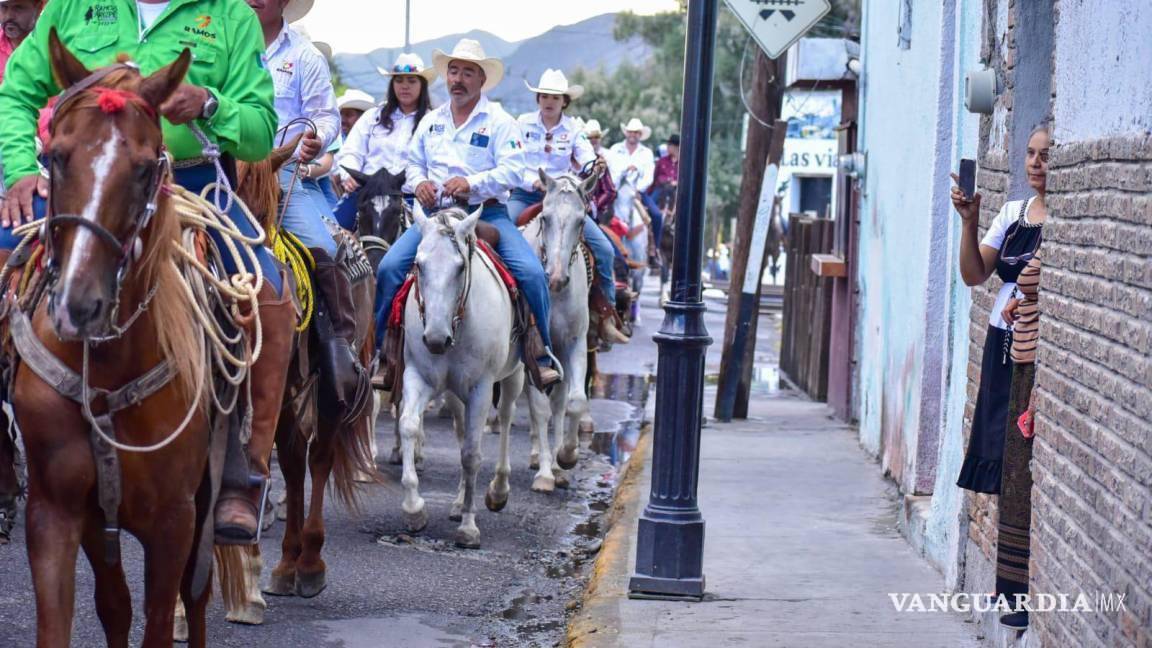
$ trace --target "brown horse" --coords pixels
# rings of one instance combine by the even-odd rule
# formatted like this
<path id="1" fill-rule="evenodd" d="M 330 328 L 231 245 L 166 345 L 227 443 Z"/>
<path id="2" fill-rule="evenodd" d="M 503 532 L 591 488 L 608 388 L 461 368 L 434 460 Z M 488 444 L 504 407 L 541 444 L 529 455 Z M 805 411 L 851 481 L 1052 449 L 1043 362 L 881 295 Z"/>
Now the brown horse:
<path id="1" fill-rule="evenodd" d="M 163 188 L 170 178 L 157 111 L 182 81 L 192 58 L 187 49 L 170 65 L 145 78 L 133 66 L 117 65 L 91 73 L 63 46 L 53 30 L 49 48 L 53 72 L 66 91 L 56 109 L 49 149 L 53 190 L 42 238 L 47 278 L 42 298 L 33 302 L 28 312 L 13 307 L 8 318 L 20 357 L 15 362 L 10 399 L 24 439 L 28 466 L 27 547 L 35 589 L 38 646 L 67 646 L 71 640 L 77 551 L 82 547 L 94 572 L 96 607 L 109 646 L 128 646 L 133 609 L 119 556 L 119 538 L 111 520 L 140 540 L 145 556 L 144 646 L 171 645 L 174 602 L 179 594 L 188 609 L 193 646 L 206 646 L 204 615 L 209 591 L 202 580 L 194 593 L 192 576 L 210 569 L 193 549 L 205 524 L 211 525 L 211 489 L 207 476 L 211 422 L 204 390 L 211 389 L 204 336 L 185 292 L 175 260 L 181 227 Z M 135 450 L 97 452 L 103 463 L 118 461 L 119 504 L 110 516 L 101 504 L 107 504 L 94 454 L 102 419 L 117 442 Z M 168 378 L 124 402 L 111 392 L 133 385 L 166 362 Z M 42 375 L 71 376 L 72 388 Z M 153 451 L 137 451 L 168 439 L 170 443 Z M 90 398 L 90 412 L 78 403 Z"/>
<path id="2" fill-rule="evenodd" d="M 320 555 L 325 539 L 323 516 L 325 489 L 331 481 L 337 499 L 355 510 L 358 492 L 357 478 L 378 482 L 383 480 L 376 468 L 369 443 L 373 434 L 370 405 L 359 412 L 345 412 L 322 396 L 318 388 L 320 363 L 316 327 L 310 326 L 298 337 L 276 435 L 277 454 L 287 489 L 287 519 L 280 563 L 274 568 L 265 593 L 278 596 L 315 597 L 326 587 L 326 565 Z M 277 171 L 291 158 L 297 142 L 290 142 L 259 163 L 238 165 L 238 194 L 270 232 L 269 224 L 279 215 L 280 188 Z M 356 344 L 364 367 L 370 366 L 374 351 L 374 318 L 372 308 L 375 290 L 374 272 L 367 272 L 363 279 L 353 284 L 353 299 L 357 306 Z M 311 494 L 305 510 L 305 486 L 308 473 L 311 477 Z M 352 234 L 340 233 L 349 245 L 359 245 Z"/>

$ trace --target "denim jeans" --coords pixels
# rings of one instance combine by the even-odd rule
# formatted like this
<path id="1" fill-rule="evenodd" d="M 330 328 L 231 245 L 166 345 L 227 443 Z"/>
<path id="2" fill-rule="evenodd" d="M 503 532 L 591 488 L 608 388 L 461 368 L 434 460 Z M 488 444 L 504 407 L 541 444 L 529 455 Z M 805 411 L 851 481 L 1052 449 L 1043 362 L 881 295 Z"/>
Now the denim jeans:
<path id="1" fill-rule="evenodd" d="M 338 198 L 336 194 L 331 176 L 325 176 L 313 180 L 309 180 L 309 182 L 315 183 L 323 196 L 324 197 L 327 211 L 333 210 L 338 202 Z"/>
<path id="2" fill-rule="evenodd" d="M 663 214 L 652 195 L 646 192 L 641 193 L 643 203 L 648 212 L 652 222 L 652 233 L 655 246 L 659 247 L 662 239 L 663 227 Z"/>
<path id="3" fill-rule="evenodd" d="M 613 271 L 613 261 L 616 250 L 607 237 L 591 217 L 586 217 L 584 225 L 584 239 L 593 255 L 599 284 L 603 293 L 610 303 L 615 303 L 615 283 Z M 517 189 L 512 192 L 508 205 L 509 218 L 515 223 L 520 214 L 528 207 L 543 200 L 544 192 L 528 192 Z"/>
<path id="4" fill-rule="evenodd" d="M 174 183 L 193 193 L 199 194 L 205 186 L 216 181 L 216 169 L 209 165 L 174 170 Z M 276 288 L 278 294 L 281 290 L 281 281 L 279 271 L 268 248 L 264 246 L 256 246 L 255 253 L 266 280 Z M 258 231 L 243 212 L 236 202 L 227 214 L 245 236 L 254 237 L 258 235 Z M 12 234 L 12 228 L 0 228 L 0 249 L 14 249 L 20 240 Z M 33 202 L 35 217 L 40 218 L 45 215 L 48 202 L 36 195 Z M 225 269 L 228 273 L 236 273 L 237 269 L 231 255 L 223 254 Z M 226 249 L 221 235 L 214 230 L 210 230 L 210 234 L 222 251 Z M 251 272 L 255 269 L 249 266 L 250 261 L 245 257 L 246 270 Z"/>
<path id="5" fill-rule="evenodd" d="M 352 192 L 348 192 L 342 197 L 338 201 L 332 211 L 334 219 L 339 223 L 341 227 L 347 230 L 357 232 L 358 200 L 359 189 Z"/>
<path id="6" fill-rule="evenodd" d="M 322 209 L 320 205 L 326 202 L 318 186 L 301 181 L 295 176 L 296 164 L 289 164 L 280 170 L 280 183 L 283 194 L 282 201 L 286 199 L 287 203 L 283 207 L 282 227 L 296 236 L 306 247 L 322 249 L 331 256 L 336 255 L 337 248 L 334 240 L 322 220 L 324 215 L 330 213 L 329 209 Z"/>
<path id="7" fill-rule="evenodd" d="M 483 208 L 481 220 L 496 227 L 500 232 L 500 241 L 497 251 L 516 280 L 520 290 L 524 295 L 536 320 L 545 345 L 551 348 L 548 323 L 550 306 L 547 277 L 537 256 L 508 215 L 506 206 L 501 204 Z M 377 273 L 377 286 L 375 303 L 377 347 L 382 345 L 393 299 L 405 280 L 413 264 L 422 236 L 418 227 L 411 227 L 396 240 L 382 260 Z"/>

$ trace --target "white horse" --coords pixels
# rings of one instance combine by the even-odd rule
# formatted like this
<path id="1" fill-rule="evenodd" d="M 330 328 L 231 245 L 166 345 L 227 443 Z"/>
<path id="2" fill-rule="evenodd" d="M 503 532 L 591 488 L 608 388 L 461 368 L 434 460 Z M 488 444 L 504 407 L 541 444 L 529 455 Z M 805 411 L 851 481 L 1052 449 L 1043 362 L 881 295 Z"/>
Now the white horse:
<path id="1" fill-rule="evenodd" d="M 648 240 L 650 227 L 648 214 L 641 201 L 640 194 L 636 184 L 639 177 L 640 171 L 629 171 L 624 173 L 613 205 L 615 215 L 629 227 L 629 234 L 622 241 L 628 252 L 630 260 L 644 264 L 629 271 L 629 282 L 631 290 L 638 294 L 642 291 L 644 279 L 647 269 L 646 263 L 648 256 Z M 633 321 L 639 322 L 638 301 L 633 304 Z"/>
<path id="2" fill-rule="evenodd" d="M 540 257 L 548 276 L 551 300 L 550 327 L 553 349 L 565 371 L 563 381 L 548 394 L 528 386 L 532 444 L 531 465 L 539 468 L 531 488 L 536 492 L 552 492 L 559 476 L 553 471 L 553 460 L 563 469 L 572 468 L 577 463 L 580 422 L 589 409 L 584 389 L 587 364 L 587 337 L 589 325 L 589 282 L 586 270 L 586 249 L 580 245 L 587 208 L 585 197 L 595 184 L 596 176 L 583 181 L 569 173 L 553 179 L 540 170 L 540 179 L 546 190 L 542 212 L 526 229 L 525 236 Z M 549 443 L 548 420 L 552 422 L 554 445 Z"/>
<path id="3" fill-rule="evenodd" d="M 523 389 L 524 373 L 517 347 L 513 343 L 513 305 L 508 292 L 488 257 L 476 249 L 475 232 L 481 209 L 469 214 L 455 207 L 427 216 L 416 202 L 413 221 L 423 235 L 415 259 L 417 282 L 406 303 L 403 390 L 400 418 L 404 497 L 402 505 L 409 531 L 419 531 L 427 525 L 425 502 L 420 495 L 416 463 L 417 446 L 423 435 L 423 420 L 428 403 L 439 394 L 447 394 L 461 448 L 462 477 L 451 517 L 460 521 L 454 540 L 458 546 L 475 549 L 481 545 L 473 505 L 476 476 L 481 460 L 481 435 L 496 383 L 501 384 L 502 399 L 500 452 L 494 477 L 488 488 L 484 503 L 490 510 L 499 511 L 506 505 L 509 491 L 508 437 L 511 419 L 511 402 Z"/>

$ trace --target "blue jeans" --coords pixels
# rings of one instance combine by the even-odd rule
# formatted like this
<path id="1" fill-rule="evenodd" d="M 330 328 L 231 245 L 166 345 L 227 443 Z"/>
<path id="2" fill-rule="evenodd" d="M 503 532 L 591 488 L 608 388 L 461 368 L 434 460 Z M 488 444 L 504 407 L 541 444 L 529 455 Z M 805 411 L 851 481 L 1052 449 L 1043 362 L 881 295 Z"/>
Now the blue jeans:
<path id="1" fill-rule="evenodd" d="M 329 212 L 336 207 L 338 200 L 332 181 L 331 176 L 326 176 L 310 181 L 317 185 L 325 200 L 326 208 Z"/>
<path id="2" fill-rule="evenodd" d="M 584 239 L 593 255 L 600 287 L 605 296 L 611 304 L 615 302 L 615 283 L 613 269 L 613 261 L 616 250 L 607 237 L 591 217 L 586 217 L 584 225 Z M 515 223 L 520 214 L 528 207 L 543 200 L 544 192 L 530 192 L 514 189 L 508 204 L 508 210 L 509 218 Z"/>
<path id="3" fill-rule="evenodd" d="M 336 204 L 332 211 L 334 219 L 339 223 L 341 227 L 347 230 L 357 232 L 358 200 L 359 190 L 351 192 L 347 192 Z"/>
<path id="4" fill-rule="evenodd" d="M 497 250 L 505 264 L 516 279 L 520 290 L 524 295 L 537 322 L 537 326 L 546 347 L 551 348 L 548 323 L 550 306 L 548 280 L 539 259 L 508 215 L 505 205 L 494 205 L 483 209 L 481 220 L 496 227 L 500 232 L 500 242 Z M 422 236 L 418 227 L 411 227 L 396 240 L 382 260 L 377 273 L 377 286 L 375 303 L 376 317 L 376 343 L 378 348 L 382 345 L 393 299 L 405 280 L 413 264 Z"/>
<path id="5" fill-rule="evenodd" d="M 296 168 L 295 164 L 289 164 L 280 170 L 280 182 L 283 195 L 287 200 L 287 204 L 283 208 L 282 227 L 296 236 L 306 247 L 322 249 L 331 256 L 335 256 L 337 249 L 335 242 L 322 220 L 325 214 L 330 213 L 330 209 L 322 209 L 321 205 L 325 199 L 317 186 L 309 187 L 307 183 L 300 182 L 295 175 Z M 295 184 L 289 197 L 289 187 Z"/>
<path id="6" fill-rule="evenodd" d="M 216 181 L 216 172 L 214 167 L 207 165 L 174 170 L 174 182 L 193 193 L 199 194 L 205 186 Z M 279 270 L 269 250 L 264 246 L 256 246 L 255 253 L 266 280 L 275 287 L 278 295 L 282 288 Z M 253 237 L 258 235 L 258 230 L 244 214 L 239 205 L 235 201 L 228 215 L 241 232 L 246 236 Z M 20 240 L 12 234 L 12 228 L 0 228 L 0 249 L 14 249 Z M 47 201 L 35 195 L 33 203 L 35 218 L 41 218 L 46 214 Z M 237 269 L 231 255 L 223 254 L 225 269 L 228 273 L 236 273 Z M 209 230 L 210 235 L 222 251 L 226 249 L 221 235 L 214 230 Z M 250 260 L 244 258 L 246 266 L 250 264 Z M 249 266 L 246 270 L 251 272 L 255 269 Z"/>
<path id="7" fill-rule="evenodd" d="M 654 243 L 658 248 L 662 240 L 663 226 L 663 213 L 656 203 L 654 197 L 650 194 L 645 192 L 641 194 L 643 203 L 648 212 L 652 222 L 652 233 Z"/>

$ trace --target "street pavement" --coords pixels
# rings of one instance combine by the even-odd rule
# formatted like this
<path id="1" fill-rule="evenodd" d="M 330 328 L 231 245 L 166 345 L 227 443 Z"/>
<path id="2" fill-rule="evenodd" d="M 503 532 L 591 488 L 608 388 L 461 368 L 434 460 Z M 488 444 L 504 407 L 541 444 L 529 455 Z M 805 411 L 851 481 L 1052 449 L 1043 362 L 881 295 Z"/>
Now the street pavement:
<path id="1" fill-rule="evenodd" d="M 266 597 L 269 606 L 263 627 L 229 625 L 216 596 L 209 614 L 209 645 L 216 647 L 340 647 L 553 646 L 563 641 L 567 621 L 580 597 L 606 525 L 602 516 L 610 507 L 617 471 L 611 462 L 626 459 L 639 436 L 652 372 L 656 363 L 656 348 L 650 339 L 661 320 L 655 303 L 656 287 L 651 283 L 636 341 L 601 356 L 602 382 L 590 407 L 598 429 L 590 443 L 604 454 L 584 448 L 572 488 L 548 495 L 531 492 L 526 407 L 521 399 L 513 429 L 511 499 L 503 513 L 489 513 L 480 502 L 477 518 L 484 546 L 479 550 L 460 550 L 451 543 L 456 524 L 447 519 L 459 475 L 459 451 L 448 420 L 429 415 L 425 470 L 421 477 L 421 491 L 429 506 L 430 526 L 418 535 L 405 533 L 400 507 L 399 467 L 379 462 L 391 484 L 367 492 L 358 517 L 331 502 L 326 508 L 327 539 L 323 555 L 328 565 L 328 588 L 314 599 Z M 35 609 L 23 538 L 23 512 L 11 545 L 0 547 L 0 647 L 32 646 L 35 639 Z M 93 584 L 90 567 L 79 557 L 73 646 L 99 646 L 105 644 L 92 601 Z M 134 645 L 142 639 L 142 553 L 137 542 L 125 535 L 123 546 L 127 577 L 134 596 Z M 262 539 L 265 578 L 279 557 L 284 524 L 278 522 Z M 392 443 L 392 418 L 383 413 L 377 428 L 380 455 L 386 458 Z M 497 436 L 486 434 L 484 467 L 477 482 L 485 485 L 492 475 Z"/>

